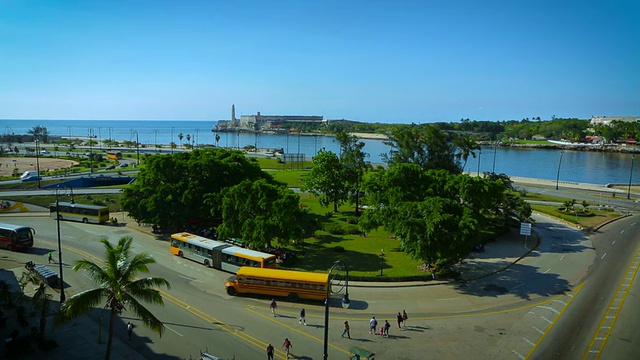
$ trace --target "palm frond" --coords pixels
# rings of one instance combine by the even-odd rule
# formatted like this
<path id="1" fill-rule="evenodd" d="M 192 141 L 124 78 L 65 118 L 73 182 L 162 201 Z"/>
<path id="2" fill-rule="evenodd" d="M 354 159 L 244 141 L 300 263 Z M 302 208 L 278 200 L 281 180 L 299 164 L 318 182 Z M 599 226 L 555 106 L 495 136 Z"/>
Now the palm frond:
<path id="1" fill-rule="evenodd" d="M 135 299 L 131 297 L 129 304 L 131 309 L 142 321 L 148 328 L 162 336 L 164 332 L 165 328 L 162 322 L 157 318 L 147 309 L 142 305 Z"/>
<path id="2" fill-rule="evenodd" d="M 109 290 L 102 288 L 95 288 L 78 293 L 66 299 L 66 301 L 62 304 L 59 319 L 62 322 L 72 320 L 97 307 L 105 298 L 109 296 Z"/>

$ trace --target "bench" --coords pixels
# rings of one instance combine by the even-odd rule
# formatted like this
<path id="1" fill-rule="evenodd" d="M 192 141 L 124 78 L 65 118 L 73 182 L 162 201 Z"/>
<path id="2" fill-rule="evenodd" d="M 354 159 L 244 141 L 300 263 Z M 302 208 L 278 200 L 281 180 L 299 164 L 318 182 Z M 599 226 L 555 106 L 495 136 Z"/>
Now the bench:
<path id="1" fill-rule="evenodd" d="M 33 269 L 41 280 L 50 286 L 54 286 L 58 284 L 58 274 L 44 265 L 38 265 L 33 268 Z"/>

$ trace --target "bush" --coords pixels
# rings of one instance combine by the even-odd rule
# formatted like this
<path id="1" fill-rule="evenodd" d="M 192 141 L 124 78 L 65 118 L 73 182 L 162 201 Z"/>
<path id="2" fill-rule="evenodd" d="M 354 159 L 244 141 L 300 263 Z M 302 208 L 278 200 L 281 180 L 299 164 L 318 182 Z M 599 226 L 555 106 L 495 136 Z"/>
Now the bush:
<path id="1" fill-rule="evenodd" d="M 333 235 L 345 235 L 347 234 L 345 230 L 341 225 L 337 224 L 329 224 L 325 225 L 324 230 Z"/>
<path id="2" fill-rule="evenodd" d="M 344 247 L 340 246 L 336 246 L 332 249 L 336 252 L 341 253 L 345 251 Z"/>
<path id="3" fill-rule="evenodd" d="M 356 217 L 350 216 L 352 217 L 348 217 L 346 221 L 349 224 L 356 224 L 357 226 L 359 219 Z"/>

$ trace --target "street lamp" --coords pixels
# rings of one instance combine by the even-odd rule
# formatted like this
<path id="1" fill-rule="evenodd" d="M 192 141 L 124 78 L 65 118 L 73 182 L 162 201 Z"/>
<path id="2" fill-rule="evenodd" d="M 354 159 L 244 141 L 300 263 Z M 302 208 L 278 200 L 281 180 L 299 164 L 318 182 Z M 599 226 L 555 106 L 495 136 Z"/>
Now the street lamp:
<path id="1" fill-rule="evenodd" d="M 90 150 L 89 155 L 90 170 L 90 174 L 94 173 L 93 172 L 93 168 L 92 159 L 93 155 L 92 152 L 93 134 L 93 129 L 89 127 L 88 132 Z"/>
<path id="2" fill-rule="evenodd" d="M 40 189 L 41 185 L 41 178 L 39 164 L 39 140 L 36 135 L 36 137 L 34 139 L 35 144 L 36 156 L 37 176 L 37 182 L 38 180 L 37 188 Z"/>
<path id="3" fill-rule="evenodd" d="M 560 157 L 558 167 L 557 173 L 556 186 L 556 190 L 558 190 L 559 180 L 560 168 L 562 160 L 563 152 L 562 150 L 560 153 Z"/>
<path id="4" fill-rule="evenodd" d="M 495 174 L 495 164 L 496 160 L 497 146 L 497 139 L 494 143 L 494 152 L 492 170 L 492 174 L 496 175 Z"/>
<path id="5" fill-rule="evenodd" d="M 478 155 L 478 166 L 477 175 L 479 178 L 480 167 L 480 163 L 482 151 L 482 149 L 480 149 Z"/>
<path id="6" fill-rule="evenodd" d="M 137 163 L 138 167 L 140 165 L 139 152 L 139 139 L 137 130 L 131 130 L 133 134 L 134 132 L 136 136 L 136 145 L 137 159 Z"/>
<path id="7" fill-rule="evenodd" d="M 69 189 L 71 198 L 71 203 L 74 203 L 73 196 L 73 191 L 70 185 L 63 184 L 57 186 L 55 191 L 56 199 L 56 210 L 57 232 L 58 258 L 59 268 L 60 298 L 60 306 L 64 303 L 65 299 L 64 286 L 63 274 L 62 257 L 61 244 L 60 223 L 59 200 L 59 191 L 61 186 Z"/>
<path id="8" fill-rule="evenodd" d="M 325 301 L 325 313 L 324 336 L 324 346 L 323 359 L 326 360 L 328 357 L 328 339 L 329 317 L 329 303 L 330 297 L 332 293 L 339 293 L 340 290 L 336 292 L 332 292 L 332 282 L 335 278 L 337 274 L 334 274 L 333 278 L 331 277 L 332 273 L 336 268 L 339 271 L 343 266 L 346 274 L 344 286 L 345 288 L 345 292 L 342 299 L 342 307 L 346 309 L 350 306 L 350 303 L 348 291 L 348 269 L 346 264 L 342 264 L 340 260 L 337 260 L 330 269 L 328 275 L 327 293 Z"/>
<path id="9" fill-rule="evenodd" d="M 628 190 L 627 199 L 630 199 L 630 193 L 631 185 L 633 174 L 633 169 L 635 157 L 635 153 L 634 155 L 633 153 L 632 158 L 630 171 L 629 182 Z"/>
<path id="10" fill-rule="evenodd" d="M 381 262 L 380 271 L 380 275 L 382 278 L 383 274 L 384 258 L 385 255 L 384 250 L 384 249 L 381 249 L 380 252 L 380 264 Z"/>

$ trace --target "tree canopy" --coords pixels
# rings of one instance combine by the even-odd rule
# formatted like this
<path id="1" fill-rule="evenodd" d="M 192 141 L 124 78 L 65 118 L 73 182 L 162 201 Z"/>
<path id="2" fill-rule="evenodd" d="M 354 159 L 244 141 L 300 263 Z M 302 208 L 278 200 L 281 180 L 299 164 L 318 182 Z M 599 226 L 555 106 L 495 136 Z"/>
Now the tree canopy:
<path id="1" fill-rule="evenodd" d="M 270 175 L 262 171 L 256 161 L 247 158 L 239 151 L 220 149 L 197 149 L 191 152 L 151 155 L 146 158 L 135 182 L 123 192 L 122 207 L 138 222 L 155 224 L 163 228 L 179 229 L 190 221 L 199 220 L 216 225 L 221 222 L 221 215 L 215 203 L 206 204 L 203 200 L 211 194 L 218 194 L 224 189 L 238 184 L 245 180 L 255 181 L 260 179 L 273 180 Z"/>

